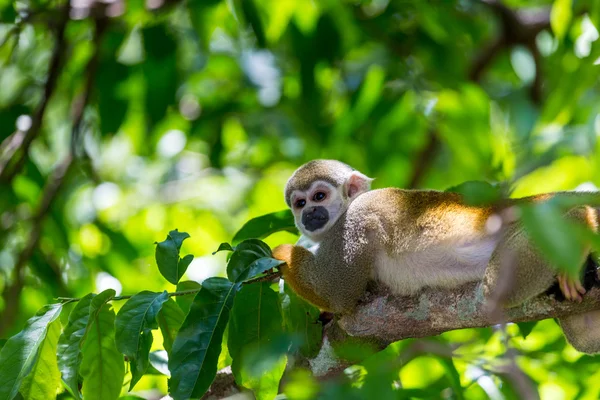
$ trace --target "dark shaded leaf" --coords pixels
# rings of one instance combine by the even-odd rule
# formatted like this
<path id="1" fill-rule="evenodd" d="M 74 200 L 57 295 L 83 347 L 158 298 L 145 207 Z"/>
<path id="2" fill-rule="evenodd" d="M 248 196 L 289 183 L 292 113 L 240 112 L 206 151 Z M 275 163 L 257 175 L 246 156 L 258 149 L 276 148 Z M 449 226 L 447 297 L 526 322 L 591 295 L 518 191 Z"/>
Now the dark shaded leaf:
<path id="1" fill-rule="evenodd" d="M 142 30 L 146 60 L 142 65 L 142 69 L 146 82 L 146 113 L 149 123 L 149 128 L 152 129 L 157 123 L 163 119 L 167 112 L 168 107 L 175 103 L 175 97 L 178 81 L 176 53 L 177 43 L 167 31 L 165 23 L 148 27 Z"/>
<path id="2" fill-rule="evenodd" d="M 241 0 L 241 7 L 244 17 L 247 22 L 251 27 L 254 33 L 257 40 L 257 45 L 262 48 L 266 47 L 266 40 L 264 28 L 258 11 L 254 2 L 254 0 Z"/>
<path id="3" fill-rule="evenodd" d="M 185 315 L 173 299 L 169 298 L 163 305 L 158 315 L 157 319 L 163 338 L 163 346 L 170 354 L 173 343 L 181 325 L 184 321 Z"/>
<path id="4" fill-rule="evenodd" d="M 176 302 L 183 312 L 183 314 L 187 314 L 193 301 L 195 294 L 190 294 L 188 295 L 176 296 L 175 299 Z M 198 282 L 192 281 L 185 281 L 177 283 L 177 291 L 179 292 L 191 290 L 200 290 L 201 286 Z"/>
<path id="5" fill-rule="evenodd" d="M 217 250 L 212 253 L 213 255 L 221 251 L 234 251 L 234 249 L 229 243 L 225 242 L 220 244 Z"/>
<path id="6" fill-rule="evenodd" d="M 285 367 L 285 358 L 280 351 L 282 346 L 272 346 L 272 341 L 277 337 L 283 336 L 283 322 L 277 294 L 271 289 L 269 283 L 263 283 L 243 286 L 236 297 L 230 319 L 228 342 L 228 347 L 232 360 L 232 371 L 238 383 L 254 391 L 256 398 L 274 398 L 278 391 L 279 383 Z M 260 353 L 264 356 L 264 360 L 270 360 L 272 364 L 266 364 L 262 374 L 255 375 L 250 372 L 252 364 L 245 360 L 246 352 L 251 350 L 255 353 Z M 282 343 L 287 350 L 291 343 Z"/>
<path id="7" fill-rule="evenodd" d="M 452 192 L 461 194 L 465 203 L 466 204 L 474 206 L 482 206 L 494 204 L 504 197 L 503 189 L 497 185 L 493 185 L 487 182 L 481 181 L 469 181 L 450 188 L 445 191 Z"/>
<path id="8" fill-rule="evenodd" d="M 294 233 L 298 233 L 294 220 L 294 216 L 290 210 L 284 210 L 254 218 L 245 223 L 242 227 L 234 236 L 232 243 L 234 246 L 245 240 L 254 238 L 259 239 L 263 239 L 276 232 L 283 231 Z M 221 249 L 221 246 L 226 245 L 224 242 L 217 251 L 229 249 L 230 251 L 231 247 Z"/>
<path id="9" fill-rule="evenodd" d="M 171 375 L 169 382 L 169 393 L 175 400 L 201 397 L 208 389 L 216 375 L 218 359 L 221 351 L 221 342 L 236 292 L 236 285 L 223 278 L 213 277 L 204 281 L 201 290 L 196 296 L 189 312 L 181 327 L 173 345 L 169 360 L 169 368 Z"/>
<path id="10" fill-rule="evenodd" d="M 115 339 L 118 350 L 129 358 L 132 376 L 129 390 L 131 391 L 135 385 L 143 375 L 148 367 L 149 363 L 148 356 L 153 340 L 151 330 L 159 328 L 156 318 L 165 301 L 169 299 L 168 293 L 165 291 L 159 293 L 143 291 L 130 298 L 119 311 L 116 317 L 115 324 Z"/>
<path id="11" fill-rule="evenodd" d="M 297 335 L 301 338 L 300 351 L 304 357 L 311 358 L 316 356 L 321 346 L 323 325 L 318 320 L 320 313 L 319 309 L 309 303 L 297 295 L 286 285 L 282 301 L 283 318 L 286 331 L 292 334 Z"/>
<path id="12" fill-rule="evenodd" d="M 524 339 L 528 338 L 527 337 L 532 331 L 535 327 L 537 325 L 538 321 L 531 321 L 527 322 L 521 322 L 516 324 L 519 328 L 520 333 L 523 338 Z"/>
<path id="13" fill-rule="evenodd" d="M 176 285 L 180 278 L 182 277 L 193 258 L 193 255 L 188 255 L 183 258 L 179 258 L 179 252 L 182 244 L 185 239 L 189 238 L 189 234 L 183 232 L 179 232 L 176 230 L 170 231 L 165 241 L 156 243 L 155 258 L 160 272 L 169 282 Z"/>

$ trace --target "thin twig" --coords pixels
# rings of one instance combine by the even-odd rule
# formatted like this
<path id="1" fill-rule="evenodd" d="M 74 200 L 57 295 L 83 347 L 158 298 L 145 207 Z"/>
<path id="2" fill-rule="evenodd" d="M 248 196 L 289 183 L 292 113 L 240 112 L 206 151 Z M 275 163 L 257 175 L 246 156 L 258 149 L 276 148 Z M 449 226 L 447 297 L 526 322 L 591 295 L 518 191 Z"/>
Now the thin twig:
<path id="1" fill-rule="evenodd" d="M 17 146 L 5 149 L 0 149 L 0 181 L 10 181 L 20 170 L 25 162 L 30 145 L 33 141 L 40 133 L 44 116 L 50 99 L 56 87 L 60 73 L 64 54 L 66 50 L 66 43 L 65 30 L 69 19 L 70 7 L 69 2 L 61 14 L 57 29 L 57 37 L 50 64 L 48 75 L 44 89 L 42 100 L 33 116 L 31 125 L 20 142 L 20 146 Z M 14 135 L 19 134 L 17 130 Z"/>
<path id="2" fill-rule="evenodd" d="M 281 278 L 282 274 L 278 271 L 276 272 L 272 272 L 272 273 L 257 277 L 243 282 L 243 284 L 249 284 L 259 282 L 269 282 L 274 280 L 275 279 Z"/>
<path id="3" fill-rule="evenodd" d="M 173 292 L 169 292 L 168 295 L 170 297 L 182 296 L 187 295 L 199 293 L 198 292 L 202 289 L 198 288 L 199 289 L 193 289 L 182 291 Z M 81 298 L 57 297 L 56 300 L 61 303 L 66 304 L 73 302 L 81 301 Z M 133 295 L 125 295 L 123 296 L 116 296 L 110 299 L 112 301 L 116 301 L 125 300 L 129 299 L 133 297 Z"/>

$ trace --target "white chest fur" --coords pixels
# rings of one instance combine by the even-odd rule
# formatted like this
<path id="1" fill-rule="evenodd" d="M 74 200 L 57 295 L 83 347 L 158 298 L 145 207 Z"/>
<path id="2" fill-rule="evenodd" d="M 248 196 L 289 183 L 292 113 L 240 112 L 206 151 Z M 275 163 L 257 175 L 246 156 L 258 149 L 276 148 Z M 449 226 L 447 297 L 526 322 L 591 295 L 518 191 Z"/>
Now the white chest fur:
<path id="1" fill-rule="evenodd" d="M 393 292 L 399 295 L 410 295 L 414 294 L 424 287 L 431 286 L 454 287 L 464 283 L 482 279 L 486 267 L 497 244 L 497 239 L 487 238 L 460 244 L 439 244 L 418 252 L 402 252 L 391 255 L 382 252 L 376 259 L 374 271 L 374 278 L 391 288 Z"/>

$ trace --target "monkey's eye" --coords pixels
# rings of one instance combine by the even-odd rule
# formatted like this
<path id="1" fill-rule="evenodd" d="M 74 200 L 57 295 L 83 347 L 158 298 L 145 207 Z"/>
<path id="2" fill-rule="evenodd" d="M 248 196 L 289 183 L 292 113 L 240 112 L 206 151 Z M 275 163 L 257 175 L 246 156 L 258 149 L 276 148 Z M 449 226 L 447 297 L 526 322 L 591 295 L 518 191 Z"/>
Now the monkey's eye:
<path id="1" fill-rule="evenodd" d="M 300 199 L 295 202 L 295 206 L 298 208 L 301 208 L 305 206 L 306 202 L 304 199 Z"/>
<path id="2" fill-rule="evenodd" d="M 326 195 L 324 192 L 318 192 L 314 194 L 313 199 L 315 201 L 320 201 L 324 199 L 325 199 Z"/>

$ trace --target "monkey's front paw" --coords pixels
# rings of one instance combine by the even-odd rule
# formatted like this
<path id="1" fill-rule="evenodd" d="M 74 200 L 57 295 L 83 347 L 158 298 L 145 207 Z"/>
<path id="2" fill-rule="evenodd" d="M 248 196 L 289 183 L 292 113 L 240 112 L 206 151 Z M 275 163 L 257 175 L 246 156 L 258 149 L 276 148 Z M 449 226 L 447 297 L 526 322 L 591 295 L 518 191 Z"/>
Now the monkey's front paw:
<path id="1" fill-rule="evenodd" d="M 272 250 L 272 257 L 279 260 L 286 262 L 289 266 L 291 264 L 292 254 L 293 248 L 294 246 L 290 244 L 283 244 L 278 246 Z"/>
<path id="2" fill-rule="evenodd" d="M 582 300 L 582 295 L 586 293 L 585 289 L 582 285 L 579 279 L 574 279 L 570 277 L 565 273 L 560 273 L 558 277 L 559 286 L 561 291 L 564 295 L 567 300 L 571 300 L 579 302 L 583 301 Z"/>

